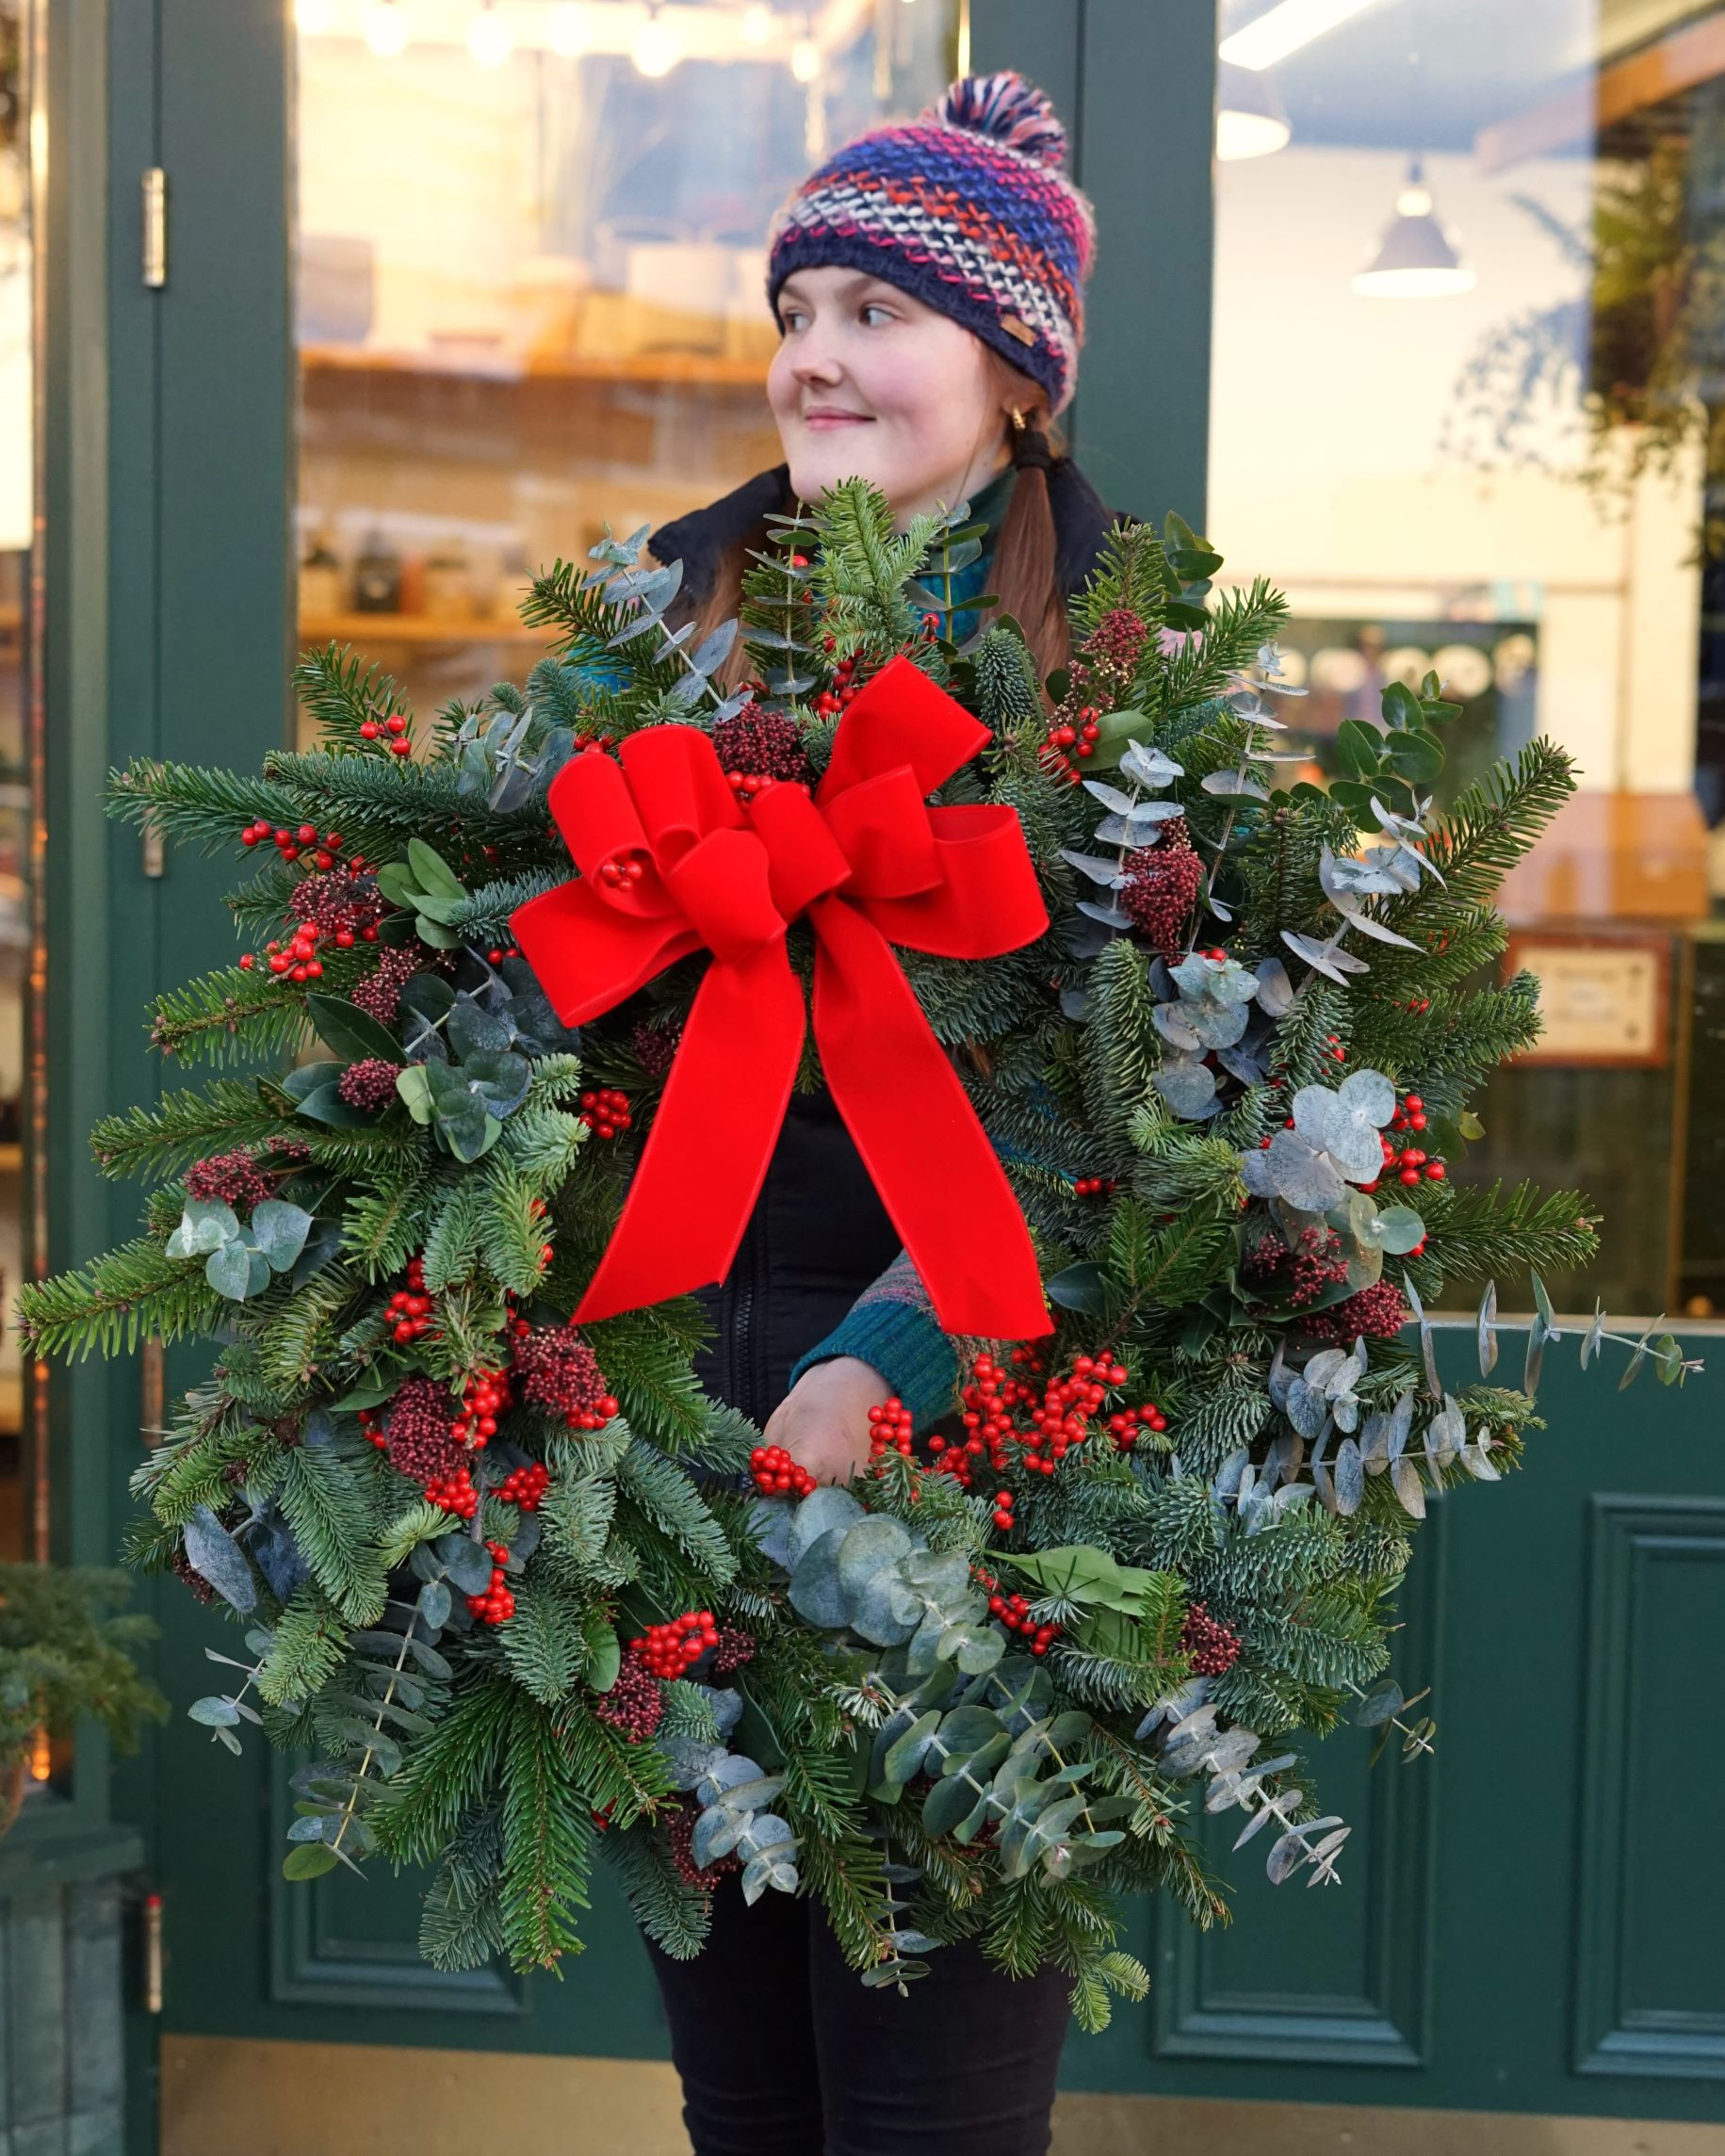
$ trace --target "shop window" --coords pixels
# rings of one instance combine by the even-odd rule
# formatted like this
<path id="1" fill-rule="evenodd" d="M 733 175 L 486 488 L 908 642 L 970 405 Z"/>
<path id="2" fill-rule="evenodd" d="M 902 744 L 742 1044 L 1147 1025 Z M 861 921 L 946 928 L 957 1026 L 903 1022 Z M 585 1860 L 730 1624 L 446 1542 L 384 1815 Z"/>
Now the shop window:
<path id="1" fill-rule="evenodd" d="M 1572 751 L 1582 788 L 1505 888 L 1510 964 L 1542 979 L 1549 1031 L 1538 1050 L 1493 1078 L 1481 1108 L 1488 1136 L 1453 1173 L 1585 1188 L 1604 1216 L 1604 1255 L 1587 1277 L 1551 1283 L 1562 1304 L 1703 1318 L 1725 1312 L 1725 9 L 1684 0 L 1226 0 L 1221 10 L 1210 529 L 1234 575 L 1268 575 L 1290 593 L 1292 667 L 1312 691 L 1301 713 L 1315 766 L 1329 770 L 1339 722 L 1375 710 L 1384 683 L 1437 668 L 1462 706 L 1446 785 L 1461 786 L 1539 730 Z"/>
<path id="2" fill-rule="evenodd" d="M 776 332 L 763 300 L 769 217 L 815 159 L 886 117 L 912 114 L 938 93 L 963 58 L 962 0 L 827 0 L 811 7 L 702 0 L 298 0 L 299 642 L 342 640 L 384 665 L 421 712 L 526 674 L 545 640 L 515 616 L 526 580 L 559 558 L 579 559 L 609 526 L 620 537 L 715 498 L 779 459 L 762 388 Z"/>

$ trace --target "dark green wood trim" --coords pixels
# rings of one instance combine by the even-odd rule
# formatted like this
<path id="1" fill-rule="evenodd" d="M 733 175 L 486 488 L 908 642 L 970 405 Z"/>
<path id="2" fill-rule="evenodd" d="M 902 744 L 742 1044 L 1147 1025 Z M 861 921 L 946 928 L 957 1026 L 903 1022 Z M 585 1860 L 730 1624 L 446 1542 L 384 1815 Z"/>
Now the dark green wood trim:
<path id="1" fill-rule="evenodd" d="M 1583 1670 L 1588 1706 L 1580 1780 L 1583 1801 L 1578 1864 L 1574 2060 L 1576 2072 L 1725 2080 L 1725 2017 L 1716 2005 L 1684 2004 L 1684 1986 L 1694 1980 L 1717 2002 L 1718 1984 L 1681 1954 L 1658 1953 L 1664 1995 L 1656 2004 L 1625 1998 L 1635 1932 L 1653 1916 L 1631 1886 L 1632 1856 L 1650 1840 L 1645 1794 L 1661 1777 L 1658 1746 L 1662 1734 L 1682 1749 L 1683 1733 L 1661 1727 L 1665 1716 L 1640 1694 L 1637 1664 L 1650 1651 L 1665 1661 L 1684 1645 L 1710 1660 L 1711 1644 L 1657 1638 L 1647 1604 L 1655 1567 L 1706 1565 L 1725 1591 L 1725 1497 L 1596 1495 L 1591 1501 L 1587 1589 L 1587 1637 Z M 1698 1767 L 1693 1786 L 1699 1792 L 1712 1778 Z M 1664 1775 L 1682 1775 L 1684 1769 L 1673 1758 Z"/>

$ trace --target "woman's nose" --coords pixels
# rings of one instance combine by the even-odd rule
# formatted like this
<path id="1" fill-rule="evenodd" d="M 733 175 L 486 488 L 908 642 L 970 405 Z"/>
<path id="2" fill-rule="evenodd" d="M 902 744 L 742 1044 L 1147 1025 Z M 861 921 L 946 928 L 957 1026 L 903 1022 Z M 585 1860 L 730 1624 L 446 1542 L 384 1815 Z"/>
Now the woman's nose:
<path id="1" fill-rule="evenodd" d="M 800 341 L 793 370 L 798 382 L 809 385 L 831 385 L 841 377 L 842 367 L 835 352 L 817 332 L 810 330 Z"/>

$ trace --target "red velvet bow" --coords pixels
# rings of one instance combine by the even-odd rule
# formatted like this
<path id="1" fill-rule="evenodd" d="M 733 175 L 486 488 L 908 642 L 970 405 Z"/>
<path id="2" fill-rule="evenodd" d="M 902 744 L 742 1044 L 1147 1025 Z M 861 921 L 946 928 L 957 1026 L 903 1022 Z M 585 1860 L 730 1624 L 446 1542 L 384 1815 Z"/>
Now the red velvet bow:
<path id="1" fill-rule="evenodd" d="M 852 703 L 838 726 L 830 765 L 816 792 L 778 783 L 740 808 L 707 735 L 672 723 L 627 736 L 618 756 L 578 756 L 554 780 L 549 805 L 581 875 L 516 911 L 513 933 L 564 1023 L 578 1025 L 608 1012 L 676 959 L 704 947 L 711 952 L 619 1223 L 575 1317 L 594 1321 L 724 1278 L 735 1256 L 782 1125 L 805 1038 L 804 996 L 784 949 L 787 924 L 806 915 L 817 939 L 812 1021 L 827 1086 L 947 1331 L 1001 1338 L 1033 1338 L 1050 1330 L 1031 1238 L 998 1159 L 888 945 L 958 958 L 990 958 L 1028 944 L 1048 926 L 1017 813 L 1004 806 L 930 807 L 923 798 L 980 751 L 988 732 L 906 659 L 893 659 Z"/>

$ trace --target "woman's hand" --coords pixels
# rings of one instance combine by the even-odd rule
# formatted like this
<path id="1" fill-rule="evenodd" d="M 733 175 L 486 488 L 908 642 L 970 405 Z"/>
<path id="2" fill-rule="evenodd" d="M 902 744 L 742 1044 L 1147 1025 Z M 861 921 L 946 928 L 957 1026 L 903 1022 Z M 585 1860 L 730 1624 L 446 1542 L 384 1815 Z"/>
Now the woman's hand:
<path id="1" fill-rule="evenodd" d="M 869 1462 L 871 1428 L 867 1410 L 887 1399 L 890 1388 L 875 1368 L 855 1357 L 840 1356 L 818 1363 L 806 1371 L 767 1421 L 764 1441 L 782 1448 L 819 1482 L 846 1483 Z"/>

